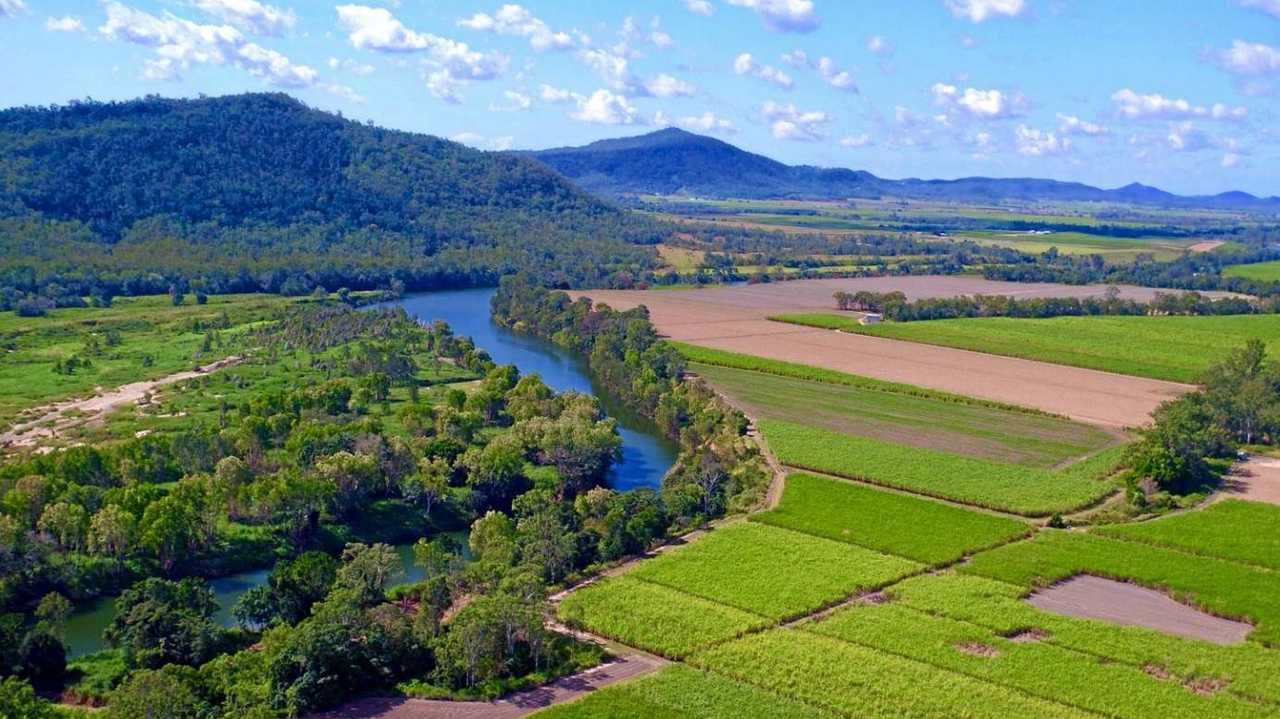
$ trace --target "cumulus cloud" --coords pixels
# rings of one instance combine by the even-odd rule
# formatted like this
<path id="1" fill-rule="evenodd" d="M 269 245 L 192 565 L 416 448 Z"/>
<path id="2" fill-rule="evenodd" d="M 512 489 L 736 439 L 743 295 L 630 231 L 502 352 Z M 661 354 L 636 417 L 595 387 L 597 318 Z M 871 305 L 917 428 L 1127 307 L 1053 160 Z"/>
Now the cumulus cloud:
<path id="1" fill-rule="evenodd" d="M 853 149 L 866 147 L 873 144 L 872 139 L 869 134 L 864 133 L 856 136 L 846 136 L 839 141 L 839 146 Z"/>
<path id="2" fill-rule="evenodd" d="M 726 0 L 731 5 L 751 9 L 759 15 L 767 29 L 776 32 L 808 33 L 816 29 L 821 23 L 815 12 L 814 3 L 810 0 Z"/>
<path id="3" fill-rule="evenodd" d="M 1230 152 L 1221 157 L 1220 166 L 1225 169 L 1231 169 L 1237 167 L 1241 160 L 1241 156 L 1237 153 Z"/>
<path id="4" fill-rule="evenodd" d="M 1209 148 L 1213 143 L 1209 135 L 1189 122 L 1170 123 L 1166 140 L 1170 149 L 1177 151 L 1193 152 Z"/>
<path id="5" fill-rule="evenodd" d="M 255 34 L 277 36 L 296 24 L 296 16 L 292 10 L 279 8 L 264 4 L 255 0 L 194 0 L 194 5 L 209 14 L 246 32 Z"/>
<path id="6" fill-rule="evenodd" d="M 772 66 L 759 64 L 750 53 L 741 53 L 735 59 L 733 65 L 734 72 L 739 75 L 748 75 L 782 88 L 789 89 L 794 85 L 792 78 L 784 72 Z"/>
<path id="7" fill-rule="evenodd" d="M 46 30 L 58 32 L 82 32 L 87 29 L 79 17 L 67 15 L 60 18 L 55 18 L 51 17 L 47 18 L 44 26 Z"/>
<path id="8" fill-rule="evenodd" d="M 0 0 L 0 18 L 12 17 L 17 15 L 18 13 L 26 11 L 27 8 L 24 0 Z"/>
<path id="9" fill-rule="evenodd" d="M 847 71 L 840 69 L 832 58 L 824 56 L 812 61 L 804 50 L 797 49 L 782 55 L 783 61 L 792 67 L 801 68 L 810 68 L 818 72 L 827 84 L 837 89 L 856 92 L 858 88 L 851 74 Z M 735 70 L 739 69 L 736 61 Z M 740 61 L 743 56 L 739 56 Z"/>
<path id="10" fill-rule="evenodd" d="M 1239 75 L 1250 76 L 1266 75 L 1280 72 L 1280 49 L 1261 43 L 1251 43 L 1236 39 L 1231 47 L 1215 52 L 1213 58 L 1217 65 L 1228 72 Z"/>
<path id="11" fill-rule="evenodd" d="M 496 103 L 490 104 L 489 110 L 499 112 L 518 112 L 528 110 L 532 107 L 532 98 L 525 94 L 517 91 L 507 90 L 502 93 L 506 101 L 501 104 Z"/>
<path id="12" fill-rule="evenodd" d="M 539 89 L 539 96 L 542 101 L 550 103 L 565 103 L 574 100 L 574 94 L 568 90 L 554 87 L 547 84 L 542 84 Z"/>
<path id="13" fill-rule="evenodd" d="M 514 140 L 513 136 L 497 136 L 491 137 L 472 132 L 462 132 L 449 137 L 450 140 L 478 149 L 493 151 L 505 151 L 512 147 Z"/>
<path id="14" fill-rule="evenodd" d="M 660 98 L 693 96 L 695 88 L 689 83 L 666 74 L 660 74 L 645 84 L 648 94 Z"/>
<path id="15" fill-rule="evenodd" d="M 709 111 L 699 115 L 670 118 L 660 111 L 654 116 L 653 125 L 661 127 L 678 127 L 693 132 L 729 135 L 737 132 L 736 126 L 729 120 L 722 118 Z"/>
<path id="16" fill-rule="evenodd" d="M 535 16 L 526 8 L 517 4 L 505 4 L 492 14 L 476 13 L 470 18 L 457 21 L 458 25 L 475 30 L 526 38 L 533 49 L 540 52 L 548 50 L 565 50 L 575 47 L 575 39 L 569 32 L 552 30 L 545 22 Z"/>
<path id="17" fill-rule="evenodd" d="M 962 91 L 956 86 L 943 83 L 936 83 L 929 89 L 937 106 L 955 108 L 979 119 L 996 119 L 1021 116 L 1026 103 L 1021 95 L 1013 95 L 994 89 L 985 90 L 973 88 L 968 88 Z"/>
<path id="18" fill-rule="evenodd" d="M 1038 157 L 1062 154 L 1070 150 L 1071 144 L 1070 139 L 1060 137 L 1053 132 L 1030 128 L 1025 125 L 1019 125 L 1015 133 L 1015 138 L 1017 150 L 1020 154 L 1033 157 Z"/>
<path id="19" fill-rule="evenodd" d="M 1107 128 L 1101 125 L 1083 120 L 1077 117 L 1059 113 L 1057 116 L 1059 123 L 1058 131 L 1063 136 L 1075 134 L 1093 136 L 1102 135 L 1107 133 Z"/>
<path id="20" fill-rule="evenodd" d="M 684 0 L 685 7 L 692 13 L 704 16 L 711 16 L 714 12 L 714 7 L 709 0 Z"/>
<path id="21" fill-rule="evenodd" d="M 362 76 L 366 76 L 372 74 L 375 70 L 374 66 L 356 61 L 349 58 L 341 59 L 334 57 L 330 57 L 327 62 L 328 65 L 331 70 L 348 72 L 355 75 Z"/>
<path id="22" fill-rule="evenodd" d="M 895 47 L 892 42 L 880 35 L 873 35 L 868 38 L 866 42 L 866 49 L 873 54 L 883 57 L 887 57 L 892 56 L 895 51 Z"/>
<path id="23" fill-rule="evenodd" d="M 821 139 L 825 136 L 821 127 L 832 120 L 831 115 L 821 111 L 801 111 L 793 104 L 784 105 L 773 101 L 766 101 L 762 106 L 761 111 L 766 120 L 770 122 L 770 129 L 774 139 L 810 141 Z"/>
<path id="24" fill-rule="evenodd" d="M 611 125 L 634 124 L 638 121 L 638 111 L 624 96 L 603 88 L 597 90 L 589 96 L 576 98 L 577 109 L 569 114 L 571 118 L 584 122 Z"/>
<path id="25" fill-rule="evenodd" d="M 1027 9 L 1027 3 L 1023 0 L 944 0 L 945 5 L 955 17 L 975 23 L 980 23 L 992 18 L 1006 17 L 1010 18 L 1022 15 Z"/>
<path id="26" fill-rule="evenodd" d="M 144 64 L 143 76 L 148 79 L 164 80 L 177 78 L 181 70 L 200 64 L 235 66 L 273 85 L 296 88 L 314 86 L 319 74 L 311 67 L 294 63 L 280 53 L 260 46 L 247 40 L 237 29 L 228 25 L 208 25 L 196 23 L 167 13 L 162 18 L 111 0 L 104 3 L 107 19 L 98 32 L 107 39 L 126 42 L 150 48 L 155 55 Z"/>
<path id="27" fill-rule="evenodd" d="M 1240 6 L 1246 8 L 1256 9 L 1280 20 L 1280 0 L 1237 0 Z"/>
<path id="28" fill-rule="evenodd" d="M 1208 107 L 1193 104 L 1185 99 L 1169 98 L 1159 94 L 1141 94 L 1126 88 L 1112 94 L 1111 98 L 1119 115 L 1131 119 L 1148 119 L 1209 118 L 1219 120 L 1240 120 L 1247 116 L 1248 109 L 1241 106 L 1228 106 L 1220 102 Z"/>

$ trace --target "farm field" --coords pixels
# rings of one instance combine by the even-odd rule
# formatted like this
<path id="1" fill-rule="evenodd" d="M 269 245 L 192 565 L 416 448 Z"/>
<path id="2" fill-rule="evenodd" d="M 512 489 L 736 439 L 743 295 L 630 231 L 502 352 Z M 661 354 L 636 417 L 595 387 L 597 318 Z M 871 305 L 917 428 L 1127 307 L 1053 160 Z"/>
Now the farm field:
<path id="1" fill-rule="evenodd" d="M 1184 551 L 1257 565 L 1280 571 L 1280 506 L 1237 500 L 1226 500 L 1203 509 L 1141 523 L 1113 525 L 1101 528 L 1099 532 L 1110 537 L 1172 548 Z"/>
<path id="2" fill-rule="evenodd" d="M 1280 352 L 1280 315 L 1255 315 L 1200 317 L 1063 317 L 1040 319 L 994 318 L 970 318 L 861 325 L 853 317 L 822 313 L 782 315 L 776 319 L 794 324 L 975 351 L 1178 382 L 1196 382 L 1207 368 L 1250 339 L 1263 339 L 1272 354 Z"/>
<path id="3" fill-rule="evenodd" d="M 1058 512 L 1067 512 L 1089 506 L 1116 490 L 1115 484 L 1106 481 L 1118 458 L 1119 450 L 1109 450 L 1060 471 L 1036 469 L 835 433 L 814 427 L 772 420 L 760 420 L 759 426 L 779 460 L 785 465 L 840 476 L 982 507 L 1029 516 L 1045 516 Z"/>
<path id="4" fill-rule="evenodd" d="M 960 402 L 929 396 L 928 391 L 895 392 L 890 384 L 882 388 L 829 383 L 729 367 L 694 363 L 690 368 L 754 417 L 811 425 L 836 432 L 1009 463 L 1048 468 L 1098 450 L 1114 442 L 1113 436 L 1097 428 L 1057 417 L 975 402 Z"/>
<path id="5" fill-rule="evenodd" d="M 750 517 L 754 521 L 862 546 L 929 564 L 950 563 L 968 554 L 1030 534 L 1031 528 L 1023 522 L 962 509 L 936 502 L 837 480 L 796 473 L 787 478 L 785 491 L 778 508 Z"/>
<path id="6" fill-rule="evenodd" d="M 1229 277 L 1238 277 L 1263 282 L 1280 282 L 1280 261 L 1228 266 L 1224 269 L 1222 275 Z"/>

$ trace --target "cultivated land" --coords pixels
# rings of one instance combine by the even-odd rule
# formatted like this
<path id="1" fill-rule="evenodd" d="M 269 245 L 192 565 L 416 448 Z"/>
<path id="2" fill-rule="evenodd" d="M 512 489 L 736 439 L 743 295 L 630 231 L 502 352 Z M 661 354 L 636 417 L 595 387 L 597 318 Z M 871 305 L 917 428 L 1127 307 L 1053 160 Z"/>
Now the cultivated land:
<path id="1" fill-rule="evenodd" d="M 689 344 L 813 366 L 861 376 L 1037 409 L 1102 426 L 1125 427 L 1145 424 L 1158 404 L 1190 390 L 1188 385 L 953 349 L 771 322 L 767 317 L 790 313 L 831 311 L 833 292 L 902 290 L 910 299 L 980 293 L 1027 297 L 1100 295 L 1106 288 L 994 282 L 972 278 L 949 277 L 896 277 L 837 280 L 805 280 L 763 285 L 725 287 L 683 292 L 593 291 L 584 294 L 620 310 L 645 304 L 657 329 L 666 336 Z M 1126 287 L 1121 293 L 1139 299 L 1152 297 L 1154 290 Z"/>
<path id="2" fill-rule="evenodd" d="M 1265 282 L 1280 282 L 1280 260 L 1271 262 L 1230 266 L 1223 270 L 1223 276 L 1236 277 Z"/>
<path id="3" fill-rule="evenodd" d="M 1214 504 L 1200 511 L 1188 512 L 1146 522 L 1105 527 L 1100 532 L 1116 538 L 1147 543 L 1199 554 L 1252 564 L 1280 571 L 1280 507 L 1251 501 L 1229 500 Z"/>
<path id="4" fill-rule="evenodd" d="M 786 314 L 776 318 L 790 323 L 892 339 L 909 341 L 1177 382 L 1196 382 L 1209 367 L 1252 338 L 1265 341 L 1272 355 L 1280 351 L 1280 316 L 1266 315 L 1131 317 L 1061 317 L 1041 319 L 1005 318 L 970 318 L 860 325 L 855 317 L 826 312 L 815 314 Z"/>

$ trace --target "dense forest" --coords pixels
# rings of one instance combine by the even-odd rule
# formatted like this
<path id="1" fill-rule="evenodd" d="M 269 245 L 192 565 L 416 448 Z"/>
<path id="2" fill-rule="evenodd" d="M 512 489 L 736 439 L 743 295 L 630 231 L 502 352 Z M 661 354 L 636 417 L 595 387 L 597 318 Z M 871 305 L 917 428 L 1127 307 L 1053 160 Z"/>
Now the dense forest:
<path id="1" fill-rule="evenodd" d="M 317 287 L 384 288 L 397 281 L 412 290 L 496 284 L 498 276 L 520 269 L 534 272 L 551 285 L 616 284 L 656 266 L 651 246 L 663 236 L 660 227 L 594 199 L 554 173 L 527 159 L 477 151 L 439 138 L 364 125 L 309 108 L 283 94 L 252 94 L 189 100 L 149 98 L 119 103 L 78 102 L 63 106 L 14 108 L 0 112 L 0 286 L 28 293 L 55 286 L 61 295 L 163 294 L 174 283 L 203 285 L 211 292 L 262 291 L 303 294 Z"/>

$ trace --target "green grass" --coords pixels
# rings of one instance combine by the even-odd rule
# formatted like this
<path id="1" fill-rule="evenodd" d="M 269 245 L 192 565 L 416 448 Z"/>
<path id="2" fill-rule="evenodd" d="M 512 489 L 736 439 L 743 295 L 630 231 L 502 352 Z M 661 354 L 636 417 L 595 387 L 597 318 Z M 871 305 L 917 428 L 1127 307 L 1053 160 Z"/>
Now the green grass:
<path id="1" fill-rule="evenodd" d="M 813 633 L 791 629 L 778 629 L 746 637 L 696 655 L 691 662 L 805 704 L 822 707 L 848 717 L 870 718 L 1007 719 L 1014 717 L 1034 717 L 1041 719 L 1088 717 L 1092 714 L 926 664 Z"/>
<path id="2" fill-rule="evenodd" d="M 1280 506 L 1237 500 L 1225 500 L 1202 509 L 1141 523 L 1109 526 L 1099 529 L 1101 533 L 1117 538 L 1163 546 L 1199 554 L 1244 562 L 1280 571 Z"/>
<path id="3" fill-rule="evenodd" d="M 625 575 L 606 579 L 570 594 L 559 604 L 558 617 L 566 623 L 669 658 L 678 659 L 707 646 L 733 638 L 772 623 L 762 617 L 660 585 Z"/>
<path id="4" fill-rule="evenodd" d="M 1022 522 L 842 481 L 792 473 L 787 479 L 784 495 L 777 509 L 752 516 L 752 520 L 905 557 L 927 564 L 950 563 L 970 554 L 1030 534 L 1031 528 Z"/>
<path id="5" fill-rule="evenodd" d="M 838 715 L 816 709 L 716 674 L 698 671 L 682 665 L 674 665 L 653 675 L 602 689 L 572 702 L 541 711 L 533 715 L 541 719 L 833 719 Z"/>
<path id="6" fill-rule="evenodd" d="M 1044 586 L 1080 574 L 1096 575 L 1170 591 L 1174 596 L 1219 616 L 1248 620 L 1256 626 L 1249 638 L 1274 646 L 1280 646 L 1280 574 L 1229 561 L 1152 546 L 1081 533 L 1051 530 L 1039 533 L 1033 540 L 1006 545 L 975 556 L 960 571 L 1029 587 Z"/>
<path id="7" fill-rule="evenodd" d="M 881 587 L 921 569 L 917 563 L 851 545 L 756 523 L 741 523 L 711 531 L 688 546 L 640 564 L 630 575 L 776 620 L 797 617 L 836 603 L 858 592 Z"/>
<path id="8" fill-rule="evenodd" d="M 1009 463 L 1049 468 L 1101 449 L 1114 441 L 1111 435 L 1097 428 L 1061 418 L 978 404 L 935 399 L 923 393 L 902 393 L 876 388 L 830 383 L 713 365 L 693 364 L 691 368 L 754 416 L 820 427 L 832 431 Z"/>
<path id="9" fill-rule="evenodd" d="M 897 602 L 932 615 L 941 616 L 980 626 L 1006 638 L 1032 629 L 1040 633 L 1043 642 L 1081 652 L 1102 661 L 1122 663 L 1136 668 L 1159 667 L 1183 684 L 1201 680 L 1227 681 L 1226 691 L 1252 700 L 1280 704 L 1280 653 L 1252 642 L 1239 645 L 1219 645 L 1176 636 L 1140 627 L 1125 626 L 1042 611 L 1022 600 L 1029 588 L 971 575 L 945 573 L 909 578 L 885 591 Z"/>
<path id="10" fill-rule="evenodd" d="M 1114 484 L 1102 479 L 1110 475 L 1119 459 L 1120 449 L 1108 450 L 1059 472 L 1030 468 L 830 432 L 819 428 L 771 420 L 761 420 L 758 425 L 779 460 L 789 466 L 846 477 L 973 505 L 1029 516 L 1044 516 L 1057 512 L 1065 512 L 1089 506 L 1114 491 Z"/>
<path id="11" fill-rule="evenodd" d="M 1123 719 L 1198 719 L 1202 717 L 1273 717 L 1280 707 L 1261 707 L 1224 694 L 1205 696 L 1193 693 L 1183 686 L 1156 678 L 1137 667 L 1119 663 L 1103 664 L 1092 656 L 1052 644 L 1037 642 L 1016 643 L 978 626 L 951 619 L 933 616 L 896 603 L 852 605 L 821 621 L 806 625 L 804 629 L 891 654 L 897 655 L 1023 692 L 1032 696 Z"/>
<path id="12" fill-rule="evenodd" d="M 1235 265 L 1225 268 L 1222 273 L 1224 277 L 1237 277 L 1262 282 L 1280 282 L 1280 261 Z"/>
<path id="13" fill-rule="evenodd" d="M 1178 382 L 1197 382 L 1205 370 L 1250 339 L 1263 339 L 1271 353 L 1280 355 L 1280 315 L 1245 315 L 1190 317 L 1061 317 L 1042 319 L 998 318 L 974 318 L 859 325 L 854 318 L 832 314 L 789 314 L 772 319 L 791 323 L 956 348 Z"/>

